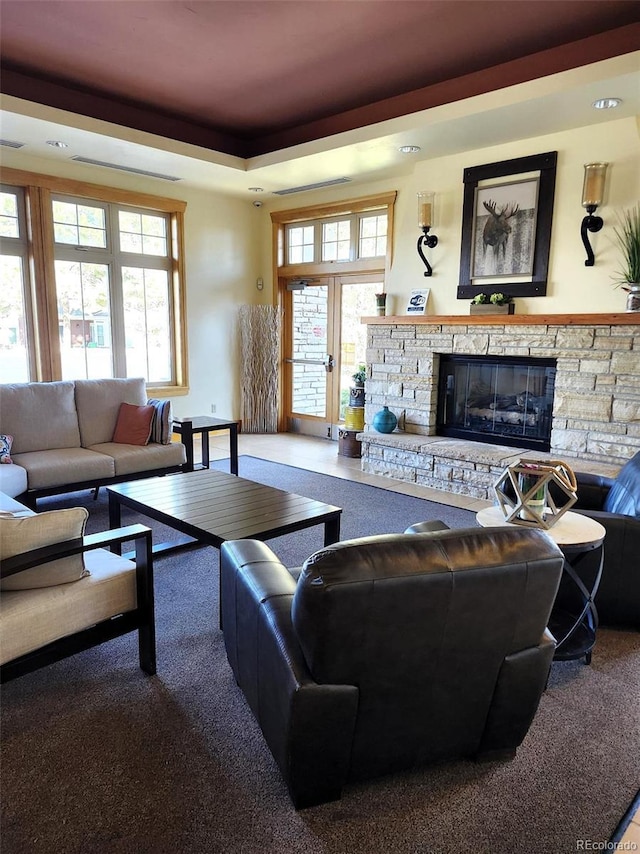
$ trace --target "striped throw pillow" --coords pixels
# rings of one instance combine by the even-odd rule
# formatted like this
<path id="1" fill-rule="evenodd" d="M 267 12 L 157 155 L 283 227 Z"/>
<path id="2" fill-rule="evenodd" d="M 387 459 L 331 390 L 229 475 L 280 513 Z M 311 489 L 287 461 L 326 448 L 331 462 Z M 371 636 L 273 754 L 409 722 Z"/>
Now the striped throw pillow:
<path id="1" fill-rule="evenodd" d="M 170 400 L 153 399 L 149 399 L 146 404 L 154 406 L 155 412 L 152 420 L 150 442 L 165 444 L 170 444 L 172 433 L 172 409 Z"/>

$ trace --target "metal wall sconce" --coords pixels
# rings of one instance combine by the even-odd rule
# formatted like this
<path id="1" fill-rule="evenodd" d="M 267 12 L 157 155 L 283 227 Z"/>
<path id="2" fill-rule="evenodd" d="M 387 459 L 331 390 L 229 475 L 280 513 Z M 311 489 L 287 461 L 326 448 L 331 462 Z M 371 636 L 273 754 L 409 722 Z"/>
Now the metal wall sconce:
<path id="1" fill-rule="evenodd" d="M 425 277 L 432 277 L 432 268 L 424 254 L 422 246 L 425 246 L 432 249 L 438 244 L 438 239 L 436 235 L 428 234 L 434 223 L 434 202 L 435 194 L 431 192 L 420 192 L 418 195 L 418 226 L 422 231 L 422 235 L 418 238 L 417 247 L 418 253 L 426 268 Z"/>
<path id="2" fill-rule="evenodd" d="M 603 201 L 605 179 L 608 163 L 592 163 L 584 165 L 584 179 L 582 195 L 582 206 L 587 210 L 587 215 L 583 218 L 581 226 L 581 236 L 587 255 L 585 266 L 594 266 L 595 261 L 594 254 L 589 241 L 588 232 L 595 233 L 601 230 L 603 226 L 603 218 L 594 215 L 597 208 Z"/>

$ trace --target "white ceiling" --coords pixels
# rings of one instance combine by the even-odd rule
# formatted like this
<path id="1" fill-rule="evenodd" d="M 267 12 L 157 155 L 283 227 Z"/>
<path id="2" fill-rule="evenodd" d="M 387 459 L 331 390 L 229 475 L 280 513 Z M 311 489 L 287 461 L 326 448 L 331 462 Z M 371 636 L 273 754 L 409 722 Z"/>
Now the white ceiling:
<path id="1" fill-rule="evenodd" d="M 640 116 L 640 51 L 526 83 L 247 160 L 98 121 L 7 96 L 2 99 L 0 118 L 1 139 L 26 143 L 20 151 L 1 148 L 4 164 L 19 167 L 22 153 L 49 161 L 63 161 L 79 156 L 178 177 L 177 183 L 255 199 L 250 187 L 263 187 L 262 199 L 266 202 L 274 191 L 344 177 L 356 182 L 368 182 L 412 171 L 418 161 L 633 116 Z M 615 110 L 597 111 L 591 106 L 595 98 L 620 97 L 623 104 Z M 418 154 L 402 155 L 397 148 L 408 143 L 422 147 Z M 62 140 L 69 145 L 64 150 L 46 145 L 47 140 Z M 156 179 L 161 186 L 167 182 Z"/>

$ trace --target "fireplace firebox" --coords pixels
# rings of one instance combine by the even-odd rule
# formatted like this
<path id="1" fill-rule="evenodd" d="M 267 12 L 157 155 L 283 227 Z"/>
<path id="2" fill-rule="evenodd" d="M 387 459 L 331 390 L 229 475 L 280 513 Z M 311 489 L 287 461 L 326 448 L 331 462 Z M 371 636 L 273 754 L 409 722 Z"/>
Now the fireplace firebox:
<path id="1" fill-rule="evenodd" d="M 445 436 L 544 451 L 549 451 L 556 366 L 556 359 L 507 356 L 480 356 L 440 354 L 437 405 L 437 434 Z"/>

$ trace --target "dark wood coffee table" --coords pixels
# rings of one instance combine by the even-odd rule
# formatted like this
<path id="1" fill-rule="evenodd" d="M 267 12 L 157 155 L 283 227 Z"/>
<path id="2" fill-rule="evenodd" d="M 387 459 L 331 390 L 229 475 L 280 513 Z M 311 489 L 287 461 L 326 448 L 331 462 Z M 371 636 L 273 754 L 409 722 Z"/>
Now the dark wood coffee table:
<path id="1" fill-rule="evenodd" d="M 120 527 L 122 506 L 127 507 L 172 528 L 186 536 L 182 540 L 154 545 L 154 553 L 173 550 L 197 543 L 218 547 L 226 540 L 249 538 L 265 540 L 318 525 L 324 524 L 324 546 L 339 541 L 341 508 L 215 470 L 203 470 L 124 483 L 108 487 L 110 528 Z"/>

